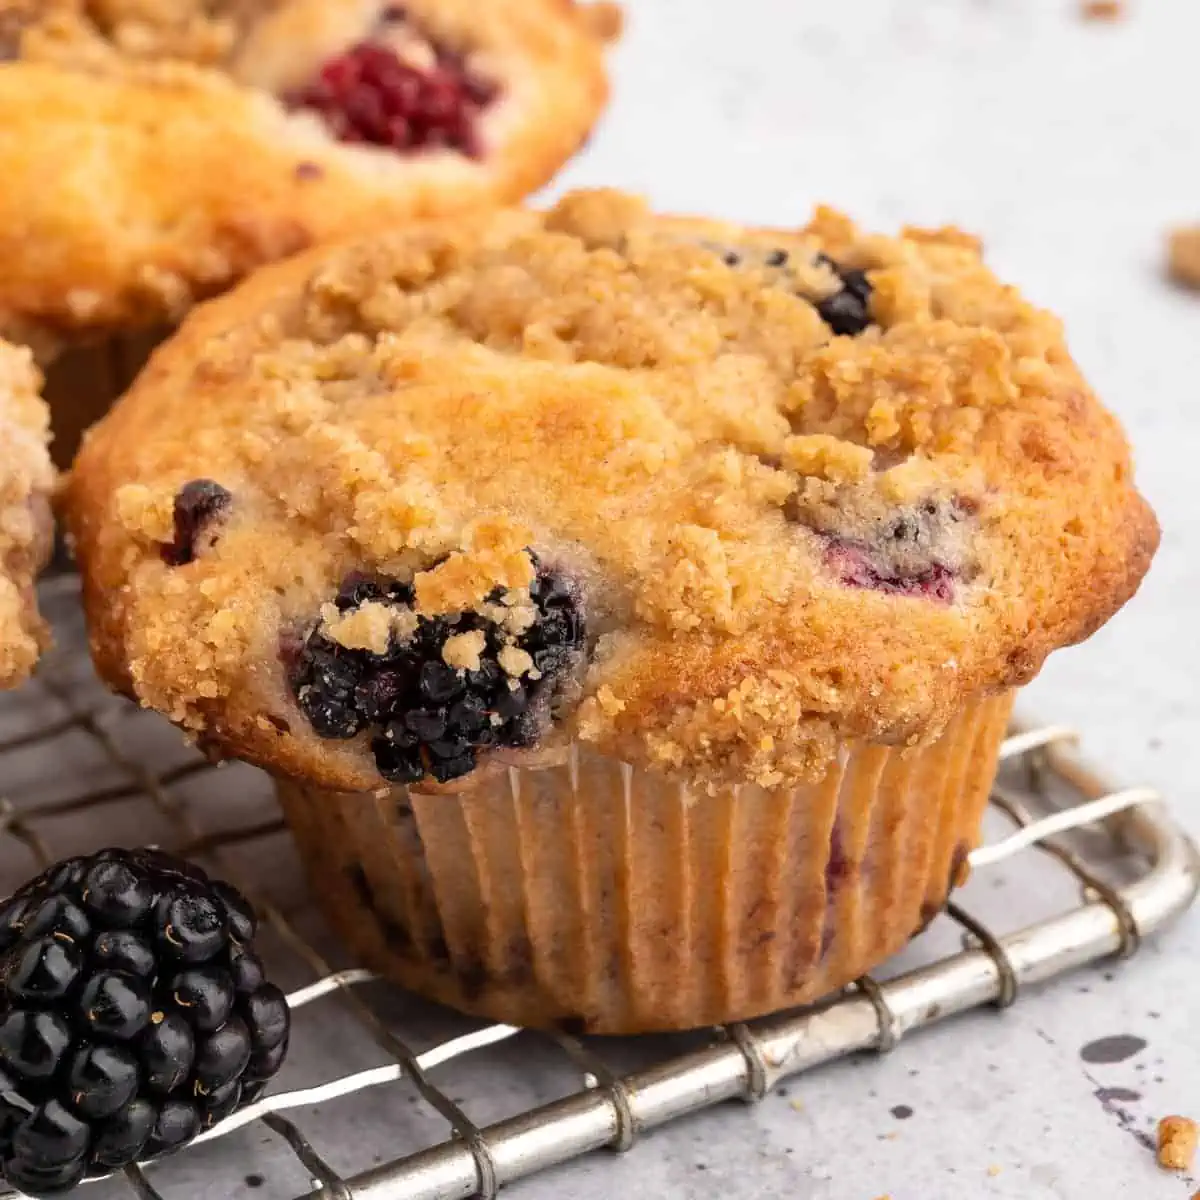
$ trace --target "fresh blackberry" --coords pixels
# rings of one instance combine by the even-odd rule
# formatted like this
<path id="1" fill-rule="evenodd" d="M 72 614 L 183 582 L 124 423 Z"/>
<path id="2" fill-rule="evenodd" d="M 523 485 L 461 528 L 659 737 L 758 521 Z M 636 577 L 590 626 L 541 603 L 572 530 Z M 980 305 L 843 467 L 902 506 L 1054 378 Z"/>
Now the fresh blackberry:
<path id="1" fill-rule="evenodd" d="M 535 575 L 520 613 L 511 612 L 518 598 L 496 590 L 479 610 L 428 617 L 417 615 L 414 631 L 404 641 L 393 640 L 383 655 L 339 646 L 318 623 L 299 651 L 288 654 L 294 695 L 317 735 L 328 738 L 351 738 L 367 730 L 379 774 L 397 784 L 415 784 L 426 778 L 445 783 L 468 774 L 476 768 L 480 753 L 496 746 L 529 747 L 537 743 L 550 719 L 552 702 L 581 660 L 587 630 L 577 590 L 566 576 L 543 566 L 534 558 Z M 409 584 L 354 575 L 345 580 L 334 602 L 341 613 L 367 602 L 411 608 L 415 596 Z M 478 651 L 477 666 L 447 653 L 448 641 L 464 636 Z"/>
<path id="2" fill-rule="evenodd" d="M 174 535 L 172 543 L 162 546 L 161 557 L 169 566 L 183 566 L 195 560 L 197 537 L 208 524 L 228 507 L 232 499 L 231 493 L 213 480 L 197 479 L 184 484 L 176 496 L 174 504 Z"/>
<path id="3" fill-rule="evenodd" d="M 289 1012 L 283 993 L 264 980 L 262 966 L 249 947 L 256 931 L 253 911 L 238 891 L 157 850 L 108 850 L 51 867 L 0 907 L 0 1176 L 32 1197 L 59 1194 L 83 1180 L 177 1148 L 260 1094 L 283 1060 L 288 1044 Z"/>
<path id="4" fill-rule="evenodd" d="M 872 324 L 870 310 L 871 286 L 864 271 L 855 269 L 845 269 L 824 254 L 819 254 L 818 261 L 832 270 L 838 277 L 842 285 L 840 290 L 817 303 L 816 308 L 823 321 L 831 328 L 836 335 L 854 336 L 862 332 Z"/>

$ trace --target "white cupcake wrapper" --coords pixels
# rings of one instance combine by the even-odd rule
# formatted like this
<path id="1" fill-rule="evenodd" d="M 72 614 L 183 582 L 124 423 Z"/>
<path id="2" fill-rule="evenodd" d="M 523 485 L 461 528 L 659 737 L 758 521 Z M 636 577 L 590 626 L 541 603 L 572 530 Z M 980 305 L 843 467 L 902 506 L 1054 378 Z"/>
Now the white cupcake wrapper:
<path id="1" fill-rule="evenodd" d="M 422 795 L 400 788 L 382 796 L 337 794 L 280 782 L 280 797 L 314 885 L 334 925 L 361 960 L 417 992 L 492 1020 L 592 1032 L 624 1033 L 725 1023 L 811 1001 L 856 978 L 896 951 L 941 908 L 975 846 L 1012 700 L 1008 694 L 968 705 L 936 743 L 911 751 L 848 743 L 828 776 L 814 785 L 774 792 L 743 785 L 709 796 L 575 745 L 562 766 L 510 770 L 461 795 Z"/>

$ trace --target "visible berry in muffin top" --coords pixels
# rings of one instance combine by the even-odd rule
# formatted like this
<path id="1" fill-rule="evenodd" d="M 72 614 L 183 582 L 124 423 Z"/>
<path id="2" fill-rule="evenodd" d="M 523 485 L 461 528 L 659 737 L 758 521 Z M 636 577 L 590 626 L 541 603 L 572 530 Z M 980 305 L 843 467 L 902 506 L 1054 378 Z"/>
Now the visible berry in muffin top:
<path id="1" fill-rule="evenodd" d="M 476 769 L 479 754 L 495 747 L 522 749 L 537 746 L 552 718 L 550 706 L 568 681 L 568 673 L 582 666 L 584 619 L 569 581 L 535 564 L 536 573 L 526 589 L 497 589 L 476 609 L 429 618 L 414 613 L 415 590 L 409 585 L 351 576 L 301 646 L 288 645 L 284 651 L 298 704 L 319 737 L 349 740 L 368 730 L 378 772 L 390 782 L 417 783 L 428 777 L 442 784 L 469 774 Z"/>
<path id="2" fill-rule="evenodd" d="M 189 563 L 195 558 L 197 538 L 208 523 L 228 506 L 232 498 L 229 492 L 212 480 L 193 480 L 184 485 L 176 495 L 174 506 L 174 526 L 172 542 L 162 548 L 162 559 L 171 566 L 180 566 Z"/>
<path id="3" fill-rule="evenodd" d="M 1059 323 L 992 276 L 974 240 L 954 229 L 873 236 L 827 208 L 792 232 L 654 215 L 632 196 L 585 191 L 544 213 L 510 212 L 437 223 L 315 251 L 261 275 L 194 317 L 84 450 L 69 496 L 104 673 L 220 748 L 333 788 L 465 785 L 498 762 L 561 761 L 572 738 L 692 781 L 783 785 L 822 772 L 841 738 L 904 741 L 933 735 L 966 699 L 1026 681 L 1052 649 L 1087 636 L 1135 591 L 1157 543 L 1157 525 L 1131 482 L 1128 446 L 1067 355 Z M 172 568 L 161 560 L 182 481 L 215 478 L 237 498 L 193 562 Z M 564 652 L 537 699 L 529 687 L 548 620 Z M 532 705 L 508 716 L 498 684 L 514 681 Z M 557 613 L 535 599 L 547 571 L 565 598 Z M 524 630 L 505 627 L 505 600 L 534 617 Z"/>
<path id="4" fill-rule="evenodd" d="M 407 152 L 433 147 L 447 147 L 476 158 L 484 151 L 476 120 L 500 89 L 448 49 L 416 34 L 406 10 L 393 5 L 383 11 L 373 39 L 360 41 L 322 65 L 316 77 L 284 97 L 294 107 L 311 109 L 323 116 L 332 131 L 342 142 L 367 144 Z"/>

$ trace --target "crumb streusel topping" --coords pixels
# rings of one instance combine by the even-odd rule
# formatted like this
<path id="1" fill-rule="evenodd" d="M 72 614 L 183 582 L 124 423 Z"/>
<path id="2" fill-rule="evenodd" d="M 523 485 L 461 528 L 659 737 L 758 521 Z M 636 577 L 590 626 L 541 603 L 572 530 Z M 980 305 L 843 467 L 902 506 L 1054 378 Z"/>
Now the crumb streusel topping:
<path id="1" fill-rule="evenodd" d="M 6 184 L 0 195 L 0 332 L 35 344 L 46 357 L 73 335 L 174 322 L 195 300 L 218 292 L 251 268 L 330 236 L 399 220 L 513 201 L 544 182 L 581 143 L 604 102 L 603 44 L 614 32 L 612 5 L 578 6 L 567 0 L 407 0 L 0 0 L 0 165 Z"/>
<path id="2" fill-rule="evenodd" d="M 1190 1117 L 1175 1115 L 1162 1117 L 1157 1126 L 1157 1162 L 1166 1170 L 1187 1171 L 1191 1169 L 1200 1139 L 1200 1126 Z"/>
<path id="3" fill-rule="evenodd" d="M 108 678 L 223 751 L 346 791 L 419 775 L 438 785 L 521 755 L 554 754 L 569 738 L 688 779 L 782 785 L 821 773 L 843 737 L 905 743 L 935 735 L 965 699 L 1028 681 L 1052 649 L 1087 637 L 1134 592 L 1158 543 L 1157 523 L 1133 486 L 1127 443 L 1069 358 L 1058 321 L 994 279 L 974 239 L 953 229 L 873 236 L 826 208 L 801 230 L 779 231 L 652 215 L 640 200 L 610 191 L 572 194 L 548 213 L 507 212 L 348 242 L 270 269 L 195 315 L 83 449 L 69 497 L 101 668 Z M 457 672 L 458 692 L 417 695 L 413 675 L 435 660 Z M 527 702 L 510 738 L 497 720 L 506 696 L 519 687 Z M 569 622 L 531 603 L 551 572 Z M 450 709 L 469 694 L 479 711 L 458 725 Z"/>
<path id="4" fill-rule="evenodd" d="M 34 605 L 33 580 L 51 545 L 49 498 L 54 478 L 47 451 L 48 427 L 46 410 L 38 395 L 40 380 L 29 351 L 0 343 L 0 689 L 21 682 L 33 667 L 45 636 Z"/>
<path id="5" fill-rule="evenodd" d="M 1200 225 L 1180 227 L 1171 231 L 1168 241 L 1168 269 L 1172 278 L 1180 284 L 1200 290 Z"/>

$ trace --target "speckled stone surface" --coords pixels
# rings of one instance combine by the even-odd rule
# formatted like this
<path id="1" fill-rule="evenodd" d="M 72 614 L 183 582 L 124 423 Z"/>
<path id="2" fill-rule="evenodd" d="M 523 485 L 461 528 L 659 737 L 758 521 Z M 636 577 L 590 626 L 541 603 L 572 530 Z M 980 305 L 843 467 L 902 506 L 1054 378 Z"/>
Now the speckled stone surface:
<path id="1" fill-rule="evenodd" d="M 615 105 L 590 147 L 555 186 L 610 184 L 646 191 L 658 206 L 767 222 L 796 222 L 825 199 L 872 225 L 954 222 L 981 233 L 996 269 L 1065 317 L 1076 355 L 1132 433 L 1142 481 L 1166 528 L 1162 553 L 1139 599 L 1088 646 L 1058 656 L 1024 698 L 1024 712 L 1077 724 L 1089 751 L 1123 781 L 1157 785 L 1200 836 L 1200 642 L 1193 623 L 1200 583 L 1196 452 L 1200 431 L 1200 298 L 1169 287 L 1160 270 L 1166 226 L 1200 218 L 1200 117 L 1194 57 L 1200 41 L 1200 6 L 1181 0 L 1133 0 L 1123 23 L 1084 22 L 1078 0 L 746 0 L 626 0 L 630 27 L 617 59 Z M 842 1063 L 794 1081 L 755 1108 L 732 1104 L 649 1135 L 626 1157 L 599 1154 L 511 1189 L 521 1200 L 600 1200 L 627 1195 L 734 1200 L 1190 1200 L 1200 1181 L 1160 1171 L 1144 1141 L 1159 1116 L 1175 1112 L 1200 1117 L 1200 910 L 1126 964 L 1106 964 L 1030 993 L 1004 1014 L 986 1010 L 905 1040 L 890 1057 Z M 272 1135 L 259 1127 L 176 1159 L 152 1175 L 167 1200 L 288 1200 L 307 1191 L 306 1175 Z M 325 1156 L 346 1172 L 445 1138 L 448 1129 L 406 1090 L 386 1089 L 295 1117 Z M 570 1078 L 533 1044 L 518 1054 L 497 1046 L 471 1066 L 454 1064 L 437 1079 L 481 1124 L 563 1094 Z M 303 1086 L 382 1061 L 372 1041 L 319 1006 L 300 1014 L 284 1086 Z M 1012 864 L 973 878 L 965 903 L 1017 926 L 1071 900 L 1070 891 Z M 235 768 L 196 803 L 207 819 L 250 823 L 270 811 L 261 779 Z M 424 1047 L 457 1027 L 396 995 L 384 1000 L 390 1017 Z M 33 801 L 52 786 L 33 756 L 9 767 L 3 790 Z M 109 813 L 106 840 L 156 838 L 133 809 Z M 283 840 L 241 864 L 253 872 L 287 875 Z M 106 780 L 81 748 L 65 748 L 59 766 Z M 95 833 L 64 822 L 62 842 L 94 843 Z M 112 1200 L 129 1190 L 103 1183 L 87 1195 Z M 31 698 L 20 719 L 47 719 Z M 299 971 L 281 981 L 293 987 L 312 978 Z"/>

